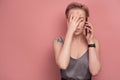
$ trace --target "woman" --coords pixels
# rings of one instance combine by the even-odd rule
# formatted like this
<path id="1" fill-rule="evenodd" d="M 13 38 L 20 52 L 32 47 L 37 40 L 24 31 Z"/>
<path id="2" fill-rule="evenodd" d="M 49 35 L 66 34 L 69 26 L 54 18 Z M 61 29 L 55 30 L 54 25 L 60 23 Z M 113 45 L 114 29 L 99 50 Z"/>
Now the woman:
<path id="1" fill-rule="evenodd" d="M 99 73 L 100 69 L 99 51 L 99 44 L 98 40 L 94 37 L 93 27 L 91 23 L 87 21 L 87 20 L 89 16 L 89 12 L 88 8 L 84 5 L 80 3 L 75 2 L 71 2 L 67 7 L 65 13 L 67 20 L 67 31 L 65 36 L 61 36 L 54 40 L 54 46 L 55 56 L 56 64 L 59 66 L 61 75 L 61 80 L 91 80 L 91 77 L 97 75 Z"/>

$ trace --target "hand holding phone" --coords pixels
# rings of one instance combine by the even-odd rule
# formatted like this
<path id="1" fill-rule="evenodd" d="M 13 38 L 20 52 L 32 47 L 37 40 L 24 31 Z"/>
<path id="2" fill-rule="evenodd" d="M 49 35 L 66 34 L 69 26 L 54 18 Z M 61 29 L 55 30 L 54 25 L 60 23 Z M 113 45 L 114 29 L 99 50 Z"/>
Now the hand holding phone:
<path id="1" fill-rule="evenodd" d="M 93 31 L 93 25 L 91 23 L 87 22 L 85 24 L 85 35 L 87 39 L 88 43 L 92 41 L 90 40 L 93 40 L 94 36 Z"/>
<path id="2" fill-rule="evenodd" d="M 91 30 L 87 29 L 91 27 L 89 25 L 86 21 L 85 26 L 85 35 L 87 36 L 88 33 L 90 33 L 90 31 Z"/>

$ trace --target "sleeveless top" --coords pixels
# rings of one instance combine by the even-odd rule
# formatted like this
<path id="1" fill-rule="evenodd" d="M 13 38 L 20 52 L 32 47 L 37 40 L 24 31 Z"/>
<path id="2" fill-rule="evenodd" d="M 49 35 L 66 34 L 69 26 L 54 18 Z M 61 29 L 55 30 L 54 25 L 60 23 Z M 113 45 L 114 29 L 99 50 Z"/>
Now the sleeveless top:
<path id="1" fill-rule="evenodd" d="M 60 69 L 61 79 L 62 80 L 91 80 L 91 72 L 90 74 L 88 63 L 89 65 L 88 60 L 89 62 L 89 57 L 88 52 L 89 54 L 88 49 L 80 58 L 76 59 L 75 59 L 71 57 L 70 56 L 70 61 L 68 66 L 67 69 L 63 70 L 64 69 Z"/>

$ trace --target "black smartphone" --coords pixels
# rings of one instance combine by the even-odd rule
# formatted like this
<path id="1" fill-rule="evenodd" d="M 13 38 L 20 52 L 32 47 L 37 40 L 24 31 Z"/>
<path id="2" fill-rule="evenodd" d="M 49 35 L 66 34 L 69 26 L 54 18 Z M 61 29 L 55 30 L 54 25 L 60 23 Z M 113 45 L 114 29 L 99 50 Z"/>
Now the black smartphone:
<path id="1" fill-rule="evenodd" d="M 85 29 L 85 34 L 87 37 L 87 29 Z"/>
<path id="2" fill-rule="evenodd" d="M 89 18 L 86 18 L 85 27 L 88 27 L 86 26 L 88 19 Z M 85 34 L 87 37 L 87 29 L 85 29 Z"/>
<path id="3" fill-rule="evenodd" d="M 87 37 L 87 28 L 86 28 L 85 30 L 85 34 Z M 88 23 L 85 23 L 85 28 L 86 26 L 87 27 L 86 25 Z M 86 20 L 86 22 L 87 22 L 87 21 Z"/>

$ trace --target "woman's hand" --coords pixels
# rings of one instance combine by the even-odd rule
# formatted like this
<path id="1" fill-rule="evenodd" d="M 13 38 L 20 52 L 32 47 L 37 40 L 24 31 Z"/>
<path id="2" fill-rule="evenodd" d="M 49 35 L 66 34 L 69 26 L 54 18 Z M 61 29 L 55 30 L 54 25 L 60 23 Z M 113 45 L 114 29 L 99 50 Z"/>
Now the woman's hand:
<path id="1" fill-rule="evenodd" d="M 68 32 L 69 30 L 71 34 L 72 33 L 73 34 L 76 29 L 78 25 L 81 21 L 80 17 L 78 16 L 73 16 L 71 13 L 70 17 L 68 17 L 67 25 L 68 27 Z"/>
<path id="2" fill-rule="evenodd" d="M 87 34 L 86 38 L 88 42 L 88 44 L 94 44 L 94 35 L 93 30 L 93 26 L 90 22 L 86 22 L 85 25 L 85 29 L 87 29 Z"/>

